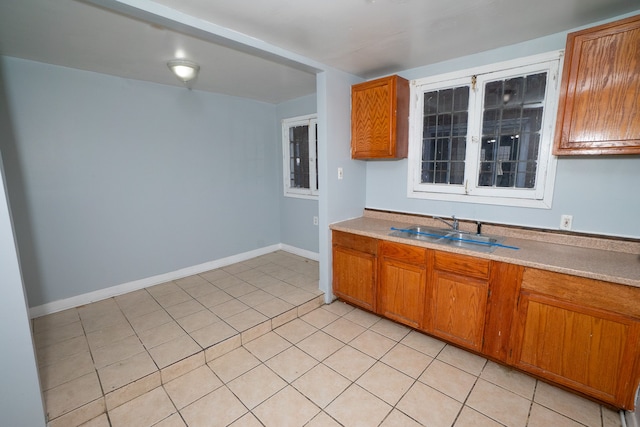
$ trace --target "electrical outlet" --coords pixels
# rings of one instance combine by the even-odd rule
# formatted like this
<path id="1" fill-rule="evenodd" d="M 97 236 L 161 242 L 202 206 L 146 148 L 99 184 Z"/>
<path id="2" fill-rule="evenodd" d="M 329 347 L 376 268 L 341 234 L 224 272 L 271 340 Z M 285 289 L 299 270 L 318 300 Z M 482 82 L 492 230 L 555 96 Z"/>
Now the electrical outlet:
<path id="1" fill-rule="evenodd" d="M 572 228 L 572 224 L 573 216 L 571 215 L 561 215 L 560 229 L 565 230 L 571 230 Z"/>
<path id="2" fill-rule="evenodd" d="M 343 178 L 343 169 L 344 168 L 340 167 L 338 169 L 338 180 L 342 180 Z"/>
<path id="3" fill-rule="evenodd" d="M 313 225 L 317 226 L 319 223 L 319 221 L 318 216 L 314 216 L 313 219 Z"/>

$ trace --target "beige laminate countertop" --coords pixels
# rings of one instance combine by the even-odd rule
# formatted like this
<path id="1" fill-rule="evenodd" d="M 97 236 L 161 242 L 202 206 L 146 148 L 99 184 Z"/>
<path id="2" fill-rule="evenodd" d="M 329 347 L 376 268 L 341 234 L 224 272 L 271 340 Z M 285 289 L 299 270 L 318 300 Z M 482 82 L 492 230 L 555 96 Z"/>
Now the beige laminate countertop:
<path id="1" fill-rule="evenodd" d="M 400 215 L 393 215 L 388 218 L 374 218 L 366 215 L 362 217 L 333 224 L 329 227 L 333 230 L 347 232 L 385 240 L 467 255 L 578 276 L 621 284 L 640 288 L 640 252 L 635 250 L 635 244 L 631 244 L 631 252 L 606 249 L 608 243 L 593 239 L 579 246 L 567 244 L 551 243 L 540 237 L 533 239 L 519 237 L 514 232 L 510 232 L 503 244 L 518 247 L 518 250 L 497 247 L 492 253 L 484 253 L 432 243 L 390 236 L 391 227 L 404 228 L 420 223 L 413 217 L 404 218 Z M 500 228 L 493 227 L 485 234 L 498 235 L 506 234 L 494 232 Z"/>

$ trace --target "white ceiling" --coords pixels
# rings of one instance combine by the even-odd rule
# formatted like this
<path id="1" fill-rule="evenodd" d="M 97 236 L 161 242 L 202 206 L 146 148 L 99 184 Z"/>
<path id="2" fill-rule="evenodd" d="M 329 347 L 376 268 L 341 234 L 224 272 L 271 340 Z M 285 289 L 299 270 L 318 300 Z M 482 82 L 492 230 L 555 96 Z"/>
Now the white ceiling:
<path id="1" fill-rule="evenodd" d="M 0 54 L 58 65 L 169 85 L 181 85 L 168 69 L 165 62 L 177 56 L 184 56 L 201 64 L 201 73 L 192 88 L 276 103 L 315 92 L 315 71 L 324 64 L 367 79 L 556 33 L 640 9 L 640 0 L 317 0 L 87 0 L 0 0 Z"/>

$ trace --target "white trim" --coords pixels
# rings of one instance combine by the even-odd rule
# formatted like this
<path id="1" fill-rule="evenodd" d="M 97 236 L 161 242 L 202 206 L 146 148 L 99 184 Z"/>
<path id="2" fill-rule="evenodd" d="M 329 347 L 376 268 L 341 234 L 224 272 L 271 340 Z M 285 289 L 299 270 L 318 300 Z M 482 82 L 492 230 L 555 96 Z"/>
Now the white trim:
<path id="1" fill-rule="evenodd" d="M 273 245 L 231 256 L 174 271 L 114 286 L 33 307 L 28 308 L 31 319 L 98 301 L 159 284 L 216 269 L 247 260 L 279 250 L 283 250 L 287 252 L 314 260 L 319 260 L 319 254 L 283 244 Z"/>

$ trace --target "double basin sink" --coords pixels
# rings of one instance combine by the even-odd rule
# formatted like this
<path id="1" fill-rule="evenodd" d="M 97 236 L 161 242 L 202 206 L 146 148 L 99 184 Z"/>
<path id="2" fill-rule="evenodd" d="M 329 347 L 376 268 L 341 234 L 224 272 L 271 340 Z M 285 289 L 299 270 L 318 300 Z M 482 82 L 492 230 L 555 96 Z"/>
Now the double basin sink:
<path id="1" fill-rule="evenodd" d="M 407 228 L 392 228 L 393 231 L 388 235 L 392 236 L 431 243 L 488 253 L 492 252 L 504 242 L 505 237 L 491 236 L 482 234 L 478 234 L 457 230 L 415 225 Z"/>

